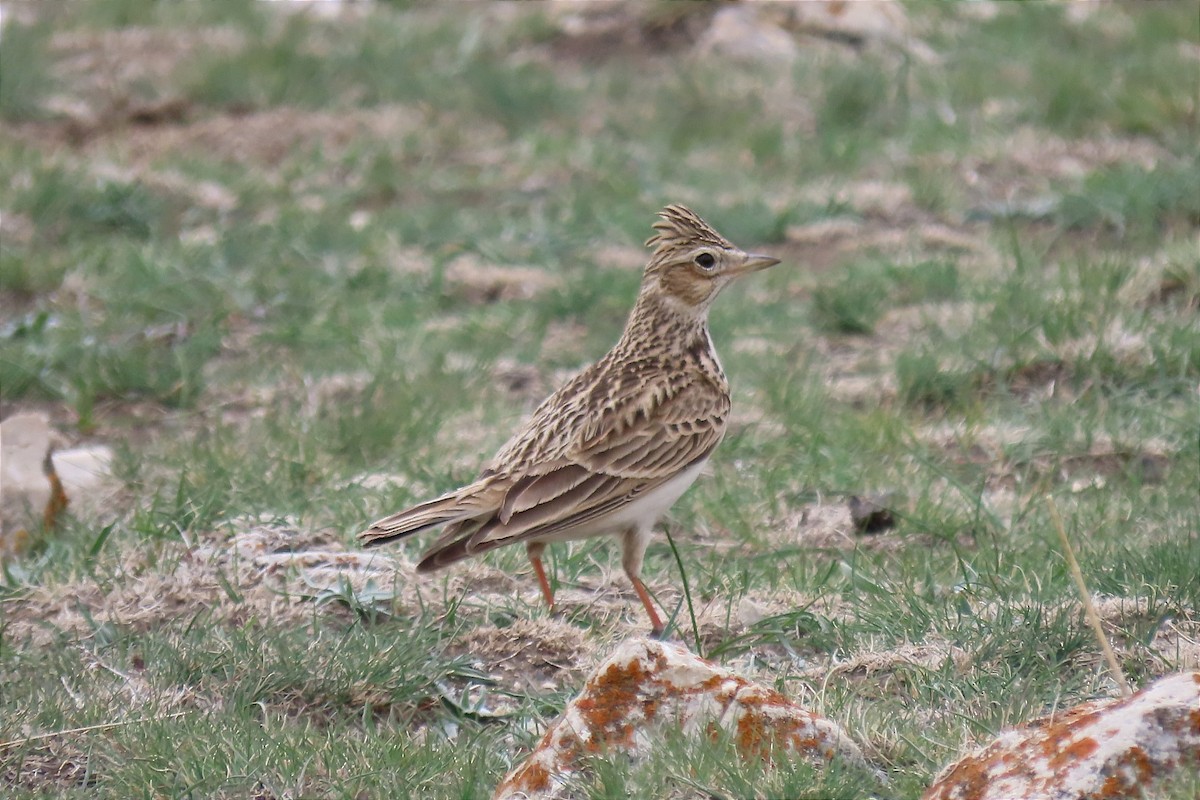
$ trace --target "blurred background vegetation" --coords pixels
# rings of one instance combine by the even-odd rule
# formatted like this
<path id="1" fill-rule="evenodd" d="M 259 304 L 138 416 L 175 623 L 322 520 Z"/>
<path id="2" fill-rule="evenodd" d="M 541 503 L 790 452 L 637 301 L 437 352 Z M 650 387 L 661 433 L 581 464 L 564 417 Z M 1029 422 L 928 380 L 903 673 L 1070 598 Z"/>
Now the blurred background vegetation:
<path id="1" fill-rule="evenodd" d="M 40 409 L 70 438 L 114 445 L 119 489 L 4 569 L 0 631 L 0 739 L 135 717 L 160 721 L 0 752 L 0 781 L 30 796 L 354 796 L 388 790 L 457 797 L 484 794 L 576 690 L 583 671 L 641 623 L 610 585 L 611 607 L 577 601 L 555 633 L 580 637 L 544 691 L 496 674 L 510 653 L 480 643 L 540 613 L 533 582 L 481 593 L 479 573 L 441 575 L 424 585 L 398 569 L 394 595 L 326 594 L 305 625 L 276 625 L 231 572 L 150 622 L 104 605 L 151 575 L 168 581 L 198 543 L 230 548 L 230 520 L 265 514 L 344 546 L 374 516 L 469 478 L 539 399 L 613 343 L 635 296 L 654 212 L 670 201 L 688 204 L 737 244 L 783 257 L 785 264 L 732 290 L 713 311 L 713 333 L 734 387 L 736 419 L 712 469 L 668 518 L 708 620 L 694 644 L 797 696 L 812 697 L 813 675 L 857 656 L 918 644 L 925 658 L 822 684 L 818 710 L 848 727 L 893 777 L 896 796 L 912 796 L 973 737 L 1109 689 L 1053 536 L 1043 496 L 1057 498 L 1095 593 L 1122 601 L 1107 620 L 1135 683 L 1195 663 L 1200 470 L 1200 137 L 1196 108 L 1200 26 L 1193 3 L 853 4 L 849 15 L 815 4 L 666 3 L 648 4 L 80 0 L 0 4 L 0 415 Z M 607 766 L 579 789 L 591 797 L 671 792 L 683 749 L 696 757 L 691 782 L 735 795 L 752 785 L 785 795 L 874 792 L 869 778 L 790 771 L 749 779 L 695 744 L 673 743 L 649 767 Z M 555 551 L 555 582 L 589 597 L 614 556 L 602 542 Z M 881 537 L 858 537 L 843 524 L 842 497 L 894 492 L 899 525 Z M 485 684 L 515 704 L 501 726 L 441 703 L 445 680 Z M 680 612 L 679 577 L 664 541 L 651 549 L 647 573 L 666 610 Z M 521 553 L 495 553 L 481 569 L 492 578 L 523 571 Z M 57 601 L 80 610 L 69 624 L 48 611 Z M 549 644 L 521 627 L 534 653 Z"/>

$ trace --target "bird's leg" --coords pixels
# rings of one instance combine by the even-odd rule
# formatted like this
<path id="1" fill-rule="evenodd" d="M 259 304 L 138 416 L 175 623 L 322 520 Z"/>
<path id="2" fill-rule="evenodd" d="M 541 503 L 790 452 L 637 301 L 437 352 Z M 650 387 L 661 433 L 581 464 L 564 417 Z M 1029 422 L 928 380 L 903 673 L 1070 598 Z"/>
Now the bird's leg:
<path id="1" fill-rule="evenodd" d="M 530 542 L 526 547 L 528 556 L 539 582 L 542 593 L 549 610 L 553 613 L 555 609 L 554 595 L 549 583 L 541 560 L 541 556 L 545 548 L 544 543 Z"/>
<path id="2" fill-rule="evenodd" d="M 665 631 L 665 626 L 658 614 L 646 589 L 643 583 L 639 577 L 635 575 L 629 575 L 634 588 L 643 604 L 652 624 L 651 635 L 652 638 L 658 638 L 662 637 Z"/>
<path id="3" fill-rule="evenodd" d="M 652 625 L 651 636 L 657 639 L 663 635 L 665 627 L 640 577 L 645 552 L 650 540 L 651 532 L 649 528 L 631 528 L 622 536 L 622 561 L 623 567 L 647 613 Z"/>

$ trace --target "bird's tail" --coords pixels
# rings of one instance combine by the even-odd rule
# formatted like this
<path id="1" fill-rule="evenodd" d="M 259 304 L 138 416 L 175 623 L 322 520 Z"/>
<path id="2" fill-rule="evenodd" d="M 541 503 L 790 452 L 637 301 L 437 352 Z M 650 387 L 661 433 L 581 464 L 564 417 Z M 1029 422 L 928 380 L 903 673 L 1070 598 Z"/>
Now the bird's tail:
<path id="1" fill-rule="evenodd" d="M 374 523 L 358 537 L 364 546 L 372 547 L 384 544 L 432 527 L 473 517 L 480 513 L 478 497 L 469 491 L 472 487 L 466 487 L 383 518 Z"/>

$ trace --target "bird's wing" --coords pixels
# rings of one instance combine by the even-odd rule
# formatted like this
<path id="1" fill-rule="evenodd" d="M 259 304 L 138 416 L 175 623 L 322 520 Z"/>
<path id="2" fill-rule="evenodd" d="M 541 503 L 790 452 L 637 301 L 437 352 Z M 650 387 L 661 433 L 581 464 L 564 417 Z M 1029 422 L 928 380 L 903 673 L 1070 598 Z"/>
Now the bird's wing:
<path id="1" fill-rule="evenodd" d="M 704 375 L 694 374 L 651 388 L 643 386 L 608 392 L 600 415 L 581 415 L 559 456 L 543 462 L 528 461 L 506 477 L 507 488 L 495 514 L 454 523 L 429 550 L 422 562 L 426 569 L 436 568 L 473 554 L 518 541 L 564 533 L 617 511 L 706 457 L 722 439 L 730 406 L 728 394 L 711 384 Z"/>
<path id="2" fill-rule="evenodd" d="M 499 511 L 498 520 L 506 526 L 517 522 L 517 517 L 539 509 L 539 515 L 547 515 L 555 505 L 572 502 L 580 511 L 618 498 L 638 487 L 651 488 L 671 478 L 696 461 L 708 455 L 722 438 L 729 409 L 728 396 L 716 393 L 694 380 L 672 389 L 631 393 L 606 405 L 602 413 L 580 427 L 562 457 L 547 465 L 533 465 L 509 487 Z M 567 515 L 547 516 L 547 522 Z"/>
<path id="3" fill-rule="evenodd" d="M 390 515 L 374 522 L 371 527 L 359 534 L 359 540 L 367 547 L 378 546 L 445 523 L 454 523 L 493 513 L 503 493 L 489 488 L 487 482 L 481 481 L 437 498 Z"/>

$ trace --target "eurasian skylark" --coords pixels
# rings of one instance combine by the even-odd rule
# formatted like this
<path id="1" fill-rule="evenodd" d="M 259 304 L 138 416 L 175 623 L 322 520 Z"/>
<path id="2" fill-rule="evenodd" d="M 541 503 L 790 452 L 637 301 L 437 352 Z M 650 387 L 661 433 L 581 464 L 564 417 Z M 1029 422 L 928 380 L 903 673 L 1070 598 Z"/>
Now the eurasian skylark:
<path id="1" fill-rule="evenodd" d="M 742 252 L 686 207 L 671 204 L 664 209 L 646 246 L 654 246 L 634 309 L 614 349 L 547 398 L 471 484 L 377 521 L 359 539 L 371 547 L 446 523 L 446 529 L 423 556 L 416 570 L 425 573 L 504 545 L 523 542 L 547 604 L 553 609 L 554 597 L 540 558 L 548 543 L 609 534 L 621 537 L 623 567 L 647 612 L 655 634 L 662 634 L 664 626 L 639 575 L 654 523 L 694 481 L 725 432 L 730 409 L 729 386 L 708 332 L 708 311 L 718 292 L 736 277 L 778 264 L 779 259 Z"/>

